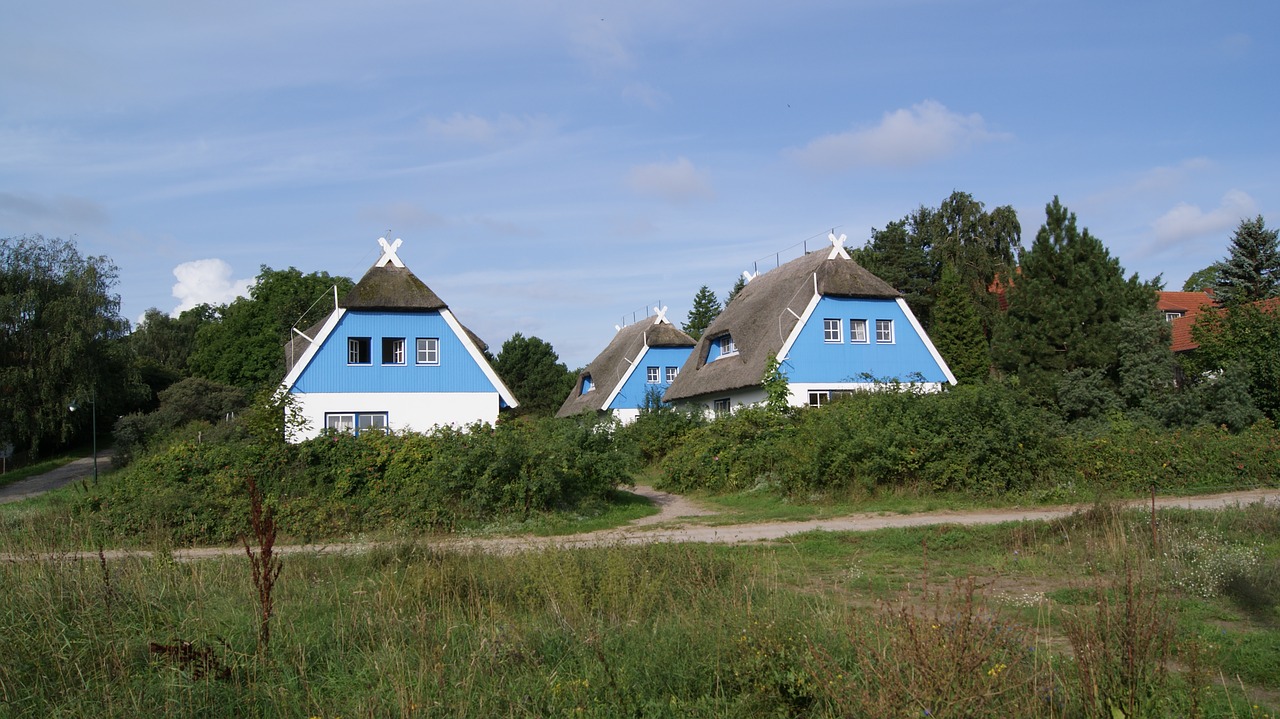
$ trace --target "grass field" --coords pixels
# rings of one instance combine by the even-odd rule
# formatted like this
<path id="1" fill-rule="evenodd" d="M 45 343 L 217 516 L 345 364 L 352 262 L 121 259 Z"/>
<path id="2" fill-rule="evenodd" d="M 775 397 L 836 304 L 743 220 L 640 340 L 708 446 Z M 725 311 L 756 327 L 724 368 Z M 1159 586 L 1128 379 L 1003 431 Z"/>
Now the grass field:
<path id="1" fill-rule="evenodd" d="M 156 558 L 68 560 L 51 547 L 27 542 L 18 560 L 0 564 L 0 716 L 506 717 L 517 716 L 821 717 L 1076 716 L 1275 716 L 1280 704 L 1280 507 L 1255 505 L 1217 512 L 1160 511 L 1153 544 L 1150 516 L 1104 504 L 1061 521 L 976 527 L 945 526 L 855 534 L 811 533 L 784 543 L 746 546 L 660 545 L 548 551 L 507 556 L 441 553 L 426 539 L 399 543 L 358 556 L 287 556 L 274 592 L 270 642 L 259 646 L 260 596 L 244 556 L 185 562 Z M 643 512 L 631 502 L 617 511 Z"/>

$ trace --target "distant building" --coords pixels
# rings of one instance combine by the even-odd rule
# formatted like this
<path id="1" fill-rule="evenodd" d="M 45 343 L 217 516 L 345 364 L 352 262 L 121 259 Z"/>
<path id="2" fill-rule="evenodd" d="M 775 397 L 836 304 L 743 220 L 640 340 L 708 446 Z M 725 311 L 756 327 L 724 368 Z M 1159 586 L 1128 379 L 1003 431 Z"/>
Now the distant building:
<path id="1" fill-rule="evenodd" d="M 334 310 L 321 322 L 298 335 L 285 346 L 287 374 L 282 386 L 293 396 L 308 425 L 290 439 L 299 441 L 317 436 L 324 428 L 342 431 L 428 430 L 438 425 L 464 425 L 479 421 L 496 422 L 500 407 L 518 404 L 484 357 L 485 344 L 459 323 L 444 301 L 404 266 L 395 253 L 402 241 L 391 244 L 379 238 L 384 254 L 344 298 L 336 300 Z"/>
<path id="2" fill-rule="evenodd" d="M 1191 336 L 1191 329 L 1198 315 L 1203 309 L 1216 307 L 1211 294 L 1204 292 L 1170 292 L 1160 291 L 1157 297 L 1157 308 L 1170 323 L 1172 337 L 1171 348 L 1174 353 L 1187 352 L 1198 347 Z"/>
<path id="3" fill-rule="evenodd" d="M 752 278 L 707 329 L 664 398 L 674 404 L 694 405 L 716 414 L 765 400 L 762 379 L 769 354 L 775 354 L 788 380 L 791 406 L 820 406 L 847 392 L 873 388 L 880 382 L 897 381 L 933 392 L 957 381 L 898 291 L 857 264 L 843 248 L 844 238 L 831 235 L 832 249 L 811 253 Z"/>
<path id="4" fill-rule="evenodd" d="M 696 343 L 694 339 L 670 323 L 665 317 L 665 307 L 652 316 L 619 329 L 608 345 L 579 375 L 574 387 L 556 415 L 563 417 L 585 412 L 608 412 L 625 424 L 633 421 L 648 401 L 658 401 L 677 376 Z"/>

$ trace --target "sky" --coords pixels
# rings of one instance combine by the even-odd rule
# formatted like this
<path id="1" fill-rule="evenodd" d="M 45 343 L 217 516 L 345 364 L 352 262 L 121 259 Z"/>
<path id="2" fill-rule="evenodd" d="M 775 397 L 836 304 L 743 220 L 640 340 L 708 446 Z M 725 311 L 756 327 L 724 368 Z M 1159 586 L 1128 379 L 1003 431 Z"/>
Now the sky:
<path id="1" fill-rule="evenodd" d="M 1028 248 L 1056 195 L 1128 271 L 1178 290 L 1191 273 L 1223 258 L 1239 220 L 1260 215 L 1280 225 L 1279 4 L 1250 1 L 845 0 L 841 2 L 496 0 L 470 3 L 396 0 L 181 3 L 137 0 L 7 3 L 0 26 L 0 237 L 32 235 L 73 239 L 84 255 L 107 255 L 118 267 L 122 314 L 135 322 L 151 306 L 171 314 L 201 302 L 224 303 L 244 292 L 263 266 L 359 277 L 379 258 L 378 237 L 404 240 L 398 256 L 496 351 L 515 332 L 548 340 L 571 369 L 589 363 L 621 325 L 663 306 L 679 325 L 703 284 L 723 297 L 743 270 L 765 270 L 823 245 L 832 229 L 854 247 L 921 205 L 935 207 L 957 189 L 993 207 L 1014 207 Z"/>

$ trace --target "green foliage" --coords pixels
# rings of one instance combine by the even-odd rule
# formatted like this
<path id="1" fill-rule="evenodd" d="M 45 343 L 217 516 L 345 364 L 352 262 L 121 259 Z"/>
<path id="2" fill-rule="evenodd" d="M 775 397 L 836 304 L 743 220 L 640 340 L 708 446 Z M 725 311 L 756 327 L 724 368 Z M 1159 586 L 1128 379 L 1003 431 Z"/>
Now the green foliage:
<path id="1" fill-rule="evenodd" d="M 926 330 L 933 332 L 935 305 L 939 298 L 943 269 L 950 266 L 956 273 L 959 287 L 950 301 L 966 303 L 977 316 L 984 341 L 989 341 L 998 312 L 997 299 L 988 289 L 994 281 L 1012 276 L 1021 247 L 1021 229 L 1013 207 L 1003 206 L 987 212 L 984 205 L 967 193 L 955 191 L 936 208 L 921 207 L 900 221 L 889 223 L 884 230 L 875 230 L 867 246 L 851 253 L 855 261 L 900 291 Z"/>
<path id="2" fill-rule="evenodd" d="M 327 433 L 297 445 L 285 444 L 287 397 L 261 395 L 239 419 L 212 433 L 208 424 L 192 423 L 174 435 L 174 442 L 144 454 L 85 499 L 85 511 L 118 536 L 159 536 L 178 543 L 230 541 L 247 533 L 245 481 L 252 476 L 275 511 L 282 532 L 307 539 L 377 529 L 443 529 L 508 517 L 521 518 L 603 496 L 618 485 L 628 483 L 636 464 L 634 452 L 614 440 L 615 425 L 591 417 L 526 419 L 460 429 L 440 428 L 428 434 Z"/>
<path id="3" fill-rule="evenodd" d="M 213 381 L 254 391 L 279 383 L 285 374 L 284 344 L 291 339 L 291 330 L 295 325 L 305 329 L 324 318 L 332 310 L 334 286 L 340 296 L 354 287 L 349 278 L 331 276 L 326 272 L 315 272 L 305 275 L 295 268 L 275 271 L 263 265 L 248 297 L 241 297 L 215 311 L 215 317 L 201 324 L 196 333 L 196 344 L 188 359 L 189 370 L 193 374 Z"/>
<path id="4" fill-rule="evenodd" d="M 721 312 L 721 306 L 715 294 L 704 284 L 695 295 L 692 306 L 687 316 L 687 320 L 682 327 L 683 331 L 696 340 L 701 338 L 702 334 L 710 324 Z"/>
<path id="5" fill-rule="evenodd" d="M 988 378 L 990 371 L 990 361 L 987 341 L 979 314 L 969 299 L 959 274 L 952 265 L 947 265 L 943 269 L 933 313 L 933 325 L 929 333 L 930 338 L 958 380 L 962 382 L 983 381 Z"/>
<path id="6" fill-rule="evenodd" d="M 518 332 L 504 343 L 493 363 L 494 369 L 519 402 L 519 406 L 508 411 L 514 416 L 550 416 L 554 414 L 572 390 L 575 376 L 559 359 L 552 346 L 544 340 L 531 336 L 527 338 Z"/>
<path id="7" fill-rule="evenodd" d="M 1280 299 L 1266 302 L 1236 305 L 1221 311 L 1201 313 L 1192 329 L 1192 337 L 1200 345 L 1187 362 L 1193 376 L 1237 366 L 1248 378 L 1250 394 L 1255 405 L 1269 417 L 1274 420 L 1280 417 Z"/>
<path id="8" fill-rule="evenodd" d="M 942 394 L 919 394 L 889 384 L 877 391 L 857 393 L 821 408 L 800 410 L 792 420 L 759 408 L 748 408 L 695 431 L 663 463 L 663 487 L 681 492 L 696 488 L 722 492 L 768 487 L 794 497 L 819 492 L 872 491 L 906 485 L 987 494 L 1029 487 L 1053 474 L 1051 459 L 1058 458 L 1053 420 L 1005 386 L 995 384 L 961 386 Z"/>
<path id="9" fill-rule="evenodd" d="M 991 353 L 997 367 L 1018 377 L 1030 392 L 1044 401 L 1052 401 L 1059 376 L 1074 370 L 1114 383 L 1124 318 L 1135 313 L 1154 310 L 1158 283 L 1140 283 L 1135 275 L 1126 280 L 1121 267 L 1101 242 L 1086 230 L 1077 230 L 1076 219 L 1056 198 L 1046 208 L 1047 218 L 1030 250 L 1022 256 L 1021 271 L 1007 291 L 1008 311 L 997 325 Z"/>
<path id="10" fill-rule="evenodd" d="M 127 464 L 135 454 L 176 429 L 192 422 L 201 422 L 211 425 L 229 419 L 248 405 L 247 393 L 240 388 L 223 385 L 200 378 L 191 377 L 174 384 L 159 393 L 159 408 L 147 414 L 133 413 L 118 419 L 113 430 L 116 453 L 113 462 L 119 466 Z"/>
<path id="11" fill-rule="evenodd" d="M 1208 289 L 1212 289 L 1216 287 L 1218 274 L 1220 266 L 1220 263 L 1214 263 L 1193 273 L 1187 279 L 1182 287 L 1182 292 L 1202 292 Z"/>
<path id="12" fill-rule="evenodd" d="M 723 306 L 727 307 L 734 298 L 746 285 L 746 278 L 740 274 L 736 278 L 734 283 L 724 299 Z"/>
<path id="13" fill-rule="evenodd" d="M 141 322 L 128 337 L 128 343 L 144 381 L 155 395 L 188 374 L 188 359 L 195 345 L 196 337 L 200 327 L 214 319 L 214 310 L 206 303 L 183 312 L 177 318 L 173 318 L 155 308 L 148 309 Z"/>
<path id="14" fill-rule="evenodd" d="M 1266 229 L 1264 218 L 1260 215 L 1251 220 L 1242 220 L 1232 237 L 1228 257 L 1218 263 L 1214 299 L 1221 305 L 1228 307 L 1270 298 L 1280 295 L 1280 246 L 1277 229 Z"/>
<path id="15" fill-rule="evenodd" d="M 781 414 L 790 411 L 790 393 L 788 379 L 775 353 L 770 352 L 766 360 L 762 378 L 761 385 L 765 393 L 765 406 L 769 411 Z"/>
<path id="16" fill-rule="evenodd" d="M 706 414 L 693 409 L 673 407 L 660 401 L 660 396 L 646 397 L 646 403 L 635 420 L 617 430 L 616 435 L 618 441 L 629 444 L 645 463 L 657 462 L 683 443 L 687 434 L 707 424 Z"/>
<path id="17" fill-rule="evenodd" d="M 82 257 L 74 242 L 37 236 L 0 239 L 0 399 L 0 447 L 10 442 L 37 455 L 43 447 L 64 444 L 78 434 L 88 432 L 93 422 L 89 412 L 68 413 L 69 402 L 87 403 L 93 398 L 95 414 L 111 418 L 138 405 L 145 390 L 132 366 L 123 339 L 128 331 L 128 322 L 119 316 L 120 300 L 114 289 L 118 280 L 118 268 L 107 256 Z"/>

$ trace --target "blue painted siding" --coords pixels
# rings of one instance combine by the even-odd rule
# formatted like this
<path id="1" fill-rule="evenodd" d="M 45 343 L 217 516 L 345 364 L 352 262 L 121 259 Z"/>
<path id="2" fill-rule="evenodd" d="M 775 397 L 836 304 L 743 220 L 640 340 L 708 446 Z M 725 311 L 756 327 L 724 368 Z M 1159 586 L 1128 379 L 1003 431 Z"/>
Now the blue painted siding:
<path id="1" fill-rule="evenodd" d="M 306 393 L 349 392 L 497 392 L 495 388 L 438 311 L 408 313 L 348 311 L 295 383 L 294 391 Z M 439 337 L 440 365 L 416 365 L 416 339 L 420 337 Z M 371 340 L 370 365 L 348 365 L 348 338 L 367 337 Z M 384 337 L 405 339 L 405 363 L 401 365 L 382 365 L 382 341 Z"/>
<path id="2" fill-rule="evenodd" d="M 793 382 L 862 382 L 861 374 L 866 373 L 877 379 L 917 380 L 912 373 L 919 373 L 925 382 L 946 382 L 946 376 L 895 301 L 870 299 L 823 297 L 799 334 L 784 365 L 789 380 Z M 850 342 L 850 319 L 867 320 L 868 342 L 856 344 Z M 876 323 L 877 319 L 893 321 L 894 344 L 885 344 L 876 342 Z M 836 343 L 825 342 L 823 319 L 839 318 L 841 326 L 841 341 Z"/>
<path id="3" fill-rule="evenodd" d="M 732 342 L 732 336 L 728 335 L 731 341 L 734 346 L 734 351 L 722 355 L 720 348 L 720 340 L 726 335 L 722 335 L 709 342 L 708 353 L 706 362 L 709 363 L 718 359 L 723 356 L 731 356 L 737 353 L 736 344 Z"/>
<path id="4" fill-rule="evenodd" d="M 671 385 L 666 380 L 666 367 L 681 368 L 694 348 L 688 347 L 658 347 L 649 349 L 640 360 L 639 365 L 624 384 L 621 390 L 607 409 L 630 409 L 643 408 L 646 392 L 651 389 L 656 390 L 660 395 Z M 658 367 L 658 382 L 651 384 L 647 381 L 647 367 Z"/>

